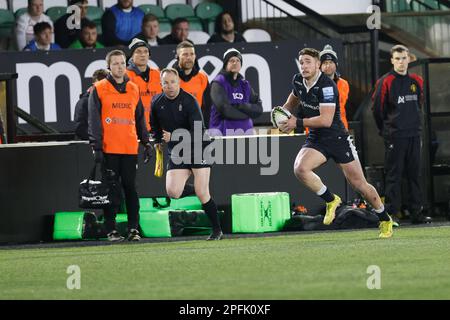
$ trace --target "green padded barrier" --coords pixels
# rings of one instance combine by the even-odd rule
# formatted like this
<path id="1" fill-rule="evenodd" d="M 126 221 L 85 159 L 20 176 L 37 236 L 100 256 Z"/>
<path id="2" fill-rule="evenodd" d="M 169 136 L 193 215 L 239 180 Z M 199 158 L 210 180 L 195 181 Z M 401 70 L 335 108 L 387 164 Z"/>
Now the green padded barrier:
<path id="1" fill-rule="evenodd" d="M 142 232 L 142 237 L 171 237 L 171 230 L 169 222 L 169 211 L 165 210 L 159 211 L 151 211 L 153 212 L 148 211 L 140 212 L 140 225 Z"/>
<path id="2" fill-rule="evenodd" d="M 85 212 L 56 212 L 54 219 L 54 223 L 53 240 L 78 240 L 83 238 Z"/>
<path id="3" fill-rule="evenodd" d="M 178 199 L 172 199 L 167 197 L 139 198 L 140 208 L 140 212 L 147 211 L 170 210 L 168 209 L 181 210 L 202 210 L 202 206 L 200 200 L 195 196 L 191 196 L 182 198 Z M 123 213 L 127 213 L 125 202 L 122 202 L 119 212 Z"/>
<path id="4" fill-rule="evenodd" d="M 202 205 L 198 197 L 196 196 L 188 196 L 190 197 L 186 197 L 178 199 L 171 199 L 170 207 L 173 209 L 178 210 L 202 210 Z"/>
<path id="5" fill-rule="evenodd" d="M 256 193 L 238 194 L 232 195 L 232 233 L 257 233 L 279 231 L 283 229 L 285 222 L 291 218 L 289 194 L 284 192 L 275 192 L 271 193 Z"/>

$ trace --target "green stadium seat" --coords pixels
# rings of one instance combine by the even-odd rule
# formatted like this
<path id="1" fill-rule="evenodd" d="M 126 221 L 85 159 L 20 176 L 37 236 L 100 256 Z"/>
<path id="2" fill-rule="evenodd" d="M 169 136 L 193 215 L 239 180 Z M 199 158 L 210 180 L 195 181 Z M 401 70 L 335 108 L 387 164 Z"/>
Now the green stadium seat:
<path id="1" fill-rule="evenodd" d="M 223 9 L 221 6 L 215 3 L 207 2 L 203 2 L 198 4 L 195 8 L 195 12 L 196 16 L 203 20 L 215 20 L 216 17 L 221 13 L 222 13 Z"/>
<path id="2" fill-rule="evenodd" d="M 13 29 L 15 25 L 15 18 L 12 12 L 8 10 L 4 9 L 0 9 L 0 37 L 4 38 L 8 38 L 12 36 Z"/>
<path id="3" fill-rule="evenodd" d="M 87 9 L 87 18 L 95 23 L 96 23 L 97 27 L 100 23 L 101 25 L 101 19 L 104 13 L 103 9 L 99 8 L 101 7 L 92 6 L 88 6 Z"/>
<path id="4" fill-rule="evenodd" d="M 157 5 L 153 5 L 149 4 L 147 5 L 143 5 L 137 6 L 142 10 L 143 10 L 145 14 L 151 14 L 155 15 L 158 19 L 163 18 L 165 18 L 165 14 L 163 9 L 159 6 Z"/>
<path id="5" fill-rule="evenodd" d="M 27 12 L 27 8 L 21 8 L 17 10 L 16 10 L 14 14 L 14 15 L 16 19 L 22 15 L 23 14 Z"/>
<path id="6" fill-rule="evenodd" d="M 223 8 L 219 5 L 215 3 L 205 2 L 201 3 L 199 3 L 195 8 L 195 10 L 196 16 L 202 20 L 204 24 L 204 28 L 209 34 L 213 34 L 214 32 L 215 24 L 215 20 L 218 15 L 223 12 Z"/>
<path id="7" fill-rule="evenodd" d="M 203 24 L 199 18 L 193 17 L 188 18 L 187 19 L 189 22 L 189 30 L 194 31 L 204 31 L 204 29 Z"/>
<path id="8" fill-rule="evenodd" d="M 171 22 L 170 24 L 169 20 L 163 20 L 165 21 L 160 20 L 159 23 L 159 31 L 162 32 L 166 33 L 167 32 L 171 33 Z"/>
<path id="9" fill-rule="evenodd" d="M 177 18 L 182 17 L 184 18 L 195 17 L 195 13 L 193 8 L 189 5 L 185 4 L 171 4 L 164 8 L 166 17 L 171 20 L 175 20 Z"/>
<path id="10" fill-rule="evenodd" d="M 66 14 L 67 8 L 67 7 L 58 6 L 56 7 L 51 7 L 46 11 L 46 15 L 54 22 L 59 18 L 64 15 Z"/>

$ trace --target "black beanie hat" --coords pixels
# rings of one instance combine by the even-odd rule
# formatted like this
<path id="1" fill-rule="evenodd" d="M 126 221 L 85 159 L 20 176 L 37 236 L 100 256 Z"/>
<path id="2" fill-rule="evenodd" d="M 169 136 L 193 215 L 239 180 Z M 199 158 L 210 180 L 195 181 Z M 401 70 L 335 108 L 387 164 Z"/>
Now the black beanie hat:
<path id="1" fill-rule="evenodd" d="M 223 56 L 223 69 L 225 69 L 228 62 L 231 57 L 238 57 L 241 63 L 242 66 L 243 62 L 243 59 L 241 54 L 237 49 L 233 48 L 231 48 L 226 51 Z"/>
<path id="2" fill-rule="evenodd" d="M 327 44 L 328 45 L 325 45 L 323 50 L 321 51 L 319 56 L 320 60 L 321 64 L 322 63 L 327 60 L 332 60 L 337 66 L 338 64 L 338 60 L 336 52 L 334 51 L 333 50 L 332 46 Z"/>
<path id="3" fill-rule="evenodd" d="M 139 47 L 147 47 L 149 51 L 149 54 L 151 54 L 150 47 L 147 42 L 143 41 L 143 40 L 136 38 L 134 38 L 129 45 L 130 53 L 130 57 L 132 56 L 135 50 Z"/>

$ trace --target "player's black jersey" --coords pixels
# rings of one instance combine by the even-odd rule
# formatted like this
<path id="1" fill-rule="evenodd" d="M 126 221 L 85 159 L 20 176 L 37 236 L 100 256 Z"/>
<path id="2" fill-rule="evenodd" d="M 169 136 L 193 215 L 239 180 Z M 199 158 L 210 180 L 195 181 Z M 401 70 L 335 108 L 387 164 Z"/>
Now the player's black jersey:
<path id="1" fill-rule="evenodd" d="M 299 73 L 295 75 L 292 81 L 293 88 L 292 92 L 300 101 L 299 111 L 297 116 L 301 118 L 308 118 L 315 117 L 320 115 L 319 104 L 335 104 L 335 111 L 331 127 L 327 128 L 310 128 L 309 138 L 319 139 L 347 134 L 347 132 L 341 120 L 340 114 L 339 95 L 336 83 L 322 72 L 315 84 L 309 89 L 308 91 L 303 78 Z"/>

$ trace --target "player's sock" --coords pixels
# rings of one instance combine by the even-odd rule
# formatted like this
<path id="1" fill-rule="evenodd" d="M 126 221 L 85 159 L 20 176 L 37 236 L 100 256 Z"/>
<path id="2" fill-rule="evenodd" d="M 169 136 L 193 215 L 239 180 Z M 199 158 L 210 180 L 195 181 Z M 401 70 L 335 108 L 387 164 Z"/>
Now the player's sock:
<path id="1" fill-rule="evenodd" d="M 218 214 L 217 207 L 215 203 L 212 198 L 206 203 L 201 206 L 209 218 L 211 222 L 213 229 L 213 231 L 217 231 L 221 230 Z"/>
<path id="2" fill-rule="evenodd" d="M 181 198 L 189 196 L 195 195 L 195 189 L 193 184 L 190 184 L 186 183 L 184 187 L 184 189 L 180 197 Z"/>
<path id="3" fill-rule="evenodd" d="M 319 196 L 326 202 L 331 202 L 335 199 L 334 196 L 324 184 L 317 194 Z"/>
<path id="4" fill-rule="evenodd" d="M 389 221 L 390 219 L 390 218 L 387 213 L 383 204 L 379 209 L 374 209 L 375 212 L 378 216 L 380 221 Z"/>

